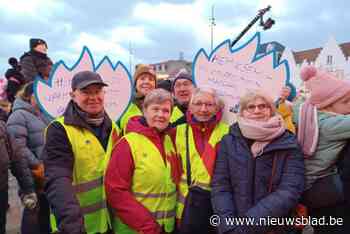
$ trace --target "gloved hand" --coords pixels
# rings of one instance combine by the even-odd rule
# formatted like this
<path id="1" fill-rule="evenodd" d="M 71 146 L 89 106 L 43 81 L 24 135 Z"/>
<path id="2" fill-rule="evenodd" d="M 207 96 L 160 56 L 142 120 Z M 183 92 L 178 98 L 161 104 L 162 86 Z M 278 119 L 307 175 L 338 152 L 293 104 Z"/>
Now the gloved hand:
<path id="1" fill-rule="evenodd" d="M 33 174 L 35 178 L 42 179 L 44 178 L 44 167 L 43 163 L 41 163 L 39 164 L 32 169 L 30 170 L 32 170 L 32 174 Z"/>
<path id="2" fill-rule="evenodd" d="M 33 177 L 34 177 L 35 185 L 36 183 L 36 188 L 37 192 L 43 192 L 44 184 L 44 167 L 43 163 L 38 164 L 38 165 L 31 169 Z"/>
<path id="3" fill-rule="evenodd" d="M 22 198 L 22 203 L 24 207 L 29 209 L 32 210 L 37 206 L 38 199 L 36 193 L 28 193 L 30 194 L 25 194 Z"/>

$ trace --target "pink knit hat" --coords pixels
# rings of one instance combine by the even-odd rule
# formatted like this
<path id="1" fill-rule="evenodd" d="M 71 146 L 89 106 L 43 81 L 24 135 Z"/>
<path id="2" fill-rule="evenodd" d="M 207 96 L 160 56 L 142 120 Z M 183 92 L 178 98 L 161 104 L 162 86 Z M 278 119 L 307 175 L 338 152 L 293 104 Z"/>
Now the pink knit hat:
<path id="1" fill-rule="evenodd" d="M 335 102 L 346 95 L 348 93 L 350 93 L 350 82 L 345 81 L 334 77 L 332 74 L 318 70 L 313 66 L 306 66 L 301 71 L 301 78 L 305 83 L 306 87 L 310 92 L 309 102 L 314 105 L 319 109 L 321 109 Z"/>

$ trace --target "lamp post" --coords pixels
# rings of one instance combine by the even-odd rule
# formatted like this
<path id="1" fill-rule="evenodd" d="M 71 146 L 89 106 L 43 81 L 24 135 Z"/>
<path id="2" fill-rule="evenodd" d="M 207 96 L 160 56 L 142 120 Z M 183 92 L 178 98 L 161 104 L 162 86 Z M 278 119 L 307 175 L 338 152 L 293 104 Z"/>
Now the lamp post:
<path id="1" fill-rule="evenodd" d="M 263 19 L 263 15 L 272 8 L 270 7 L 272 6 L 266 6 L 268 7 L 259 10 L 257 15 L 255 17 L 243 30 L 235 39 L 231 44 L 231 47 L 233 47 L 243 36 L 259 19 L 260 21 L 259 26 L 262 26 L 264 31 L 270 29 L 275 22 L 273 19 L 269 18 L 265 21 Z"/>
<path id="2" fill-rule="evenodd" d="M 216 25 L 214 15 L 214 5 L 212 5 L 212 12 L 210 20 L 211 34 L 211 51 L 213 51 L 213 47 L 214 33 L 214 28 Z"/>
<path id="3" fill-rule="evenodd" d="M 132 44 L 130 40 L 129 43 L 129 70 L 131 74 L 133 74 L 132 69 L 132 55 L 133 57 Z"/>

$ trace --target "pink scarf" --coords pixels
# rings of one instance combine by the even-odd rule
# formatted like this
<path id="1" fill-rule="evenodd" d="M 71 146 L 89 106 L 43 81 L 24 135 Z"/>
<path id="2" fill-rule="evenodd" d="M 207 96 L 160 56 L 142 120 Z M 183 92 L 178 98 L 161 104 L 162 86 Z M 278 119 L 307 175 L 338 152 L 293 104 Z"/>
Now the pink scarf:
<path id="1" fill-rule="evenodd" d="M 256 157 L 261 154 L 266 146 L 274 139 L 280 136 L 285 132 L 285 128 L 284 124 L 283 119 L 280 115 L 276 115 L 271 118 L 266 122 L 261 122 L 248 119 L 241 117 L 238 118 L 238 124 L 243 136 L 249 139 L 255 140 L 251 147 L 251 151 L 254 157 Z"/>
<path id="2" fill-rule="evenodd" d="M 300 107 L 298 123 L 298 132 L 297 136 L 298 142 L 300 145 L 304 154 L 304 158 L 308 158 L 312 156 L 316 150 L 316 149 L 318 142 L 319 133 L 318 120 L 317 110 L 315 106 L 306 101 L 306 102 L 301 105 Z"/>

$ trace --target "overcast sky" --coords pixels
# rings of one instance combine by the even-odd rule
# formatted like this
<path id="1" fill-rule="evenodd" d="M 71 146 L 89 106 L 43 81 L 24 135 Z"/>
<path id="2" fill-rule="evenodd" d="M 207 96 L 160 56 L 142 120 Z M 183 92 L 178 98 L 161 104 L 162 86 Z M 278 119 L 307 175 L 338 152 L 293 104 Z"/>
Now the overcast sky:
<path id="1" fill-rule="evenodd" d="M 129 68 L 129 49 L 131 44 L 133 65 L 140 63 L 153 63 L 171 59 L 178 59 L 180 52 L 184 52 L 185 59 L 192 60 L 196 53 L 201 47 L 210 50 L 210 22 L 211 10 L 213 4 L 216 23 L 214 30 L 214 45 L 218 45 L 222 41 L 229 38 L 234 39 L 256 15 L 258 10 L 269 5 L 273 6 L 271 11 L 266 14 L 264 18 L 272 17 L 277 23 L 271 29 L 262 33 L 262 42 L 277 41 L 295 51 L 323 46 L 332 34 L 339 43 L 349 42 L 350 0 L 335 0 L 331 1 L 311 0 L 210 0 L 176 0 L 162 1 L 158 0 L 140 1 L 98 0 L 100 1 L 66 0 L 0 0 L 0 77 L 8 69 L 7 59 L 12 56 L 19 57 L 29 49 L 29 38 L 38 37 L 47 41 L 49 48 L 49 55 L 54 62 L 63 59 L 71 67 L 78 58 L 83 46 L 88 46 L 97 62 L 105 55 L 109 56 L 114 64 L 120 60 Z M 263 30 L 255 24 L 240 42 L 245 42 L 257 31 Z"/>

